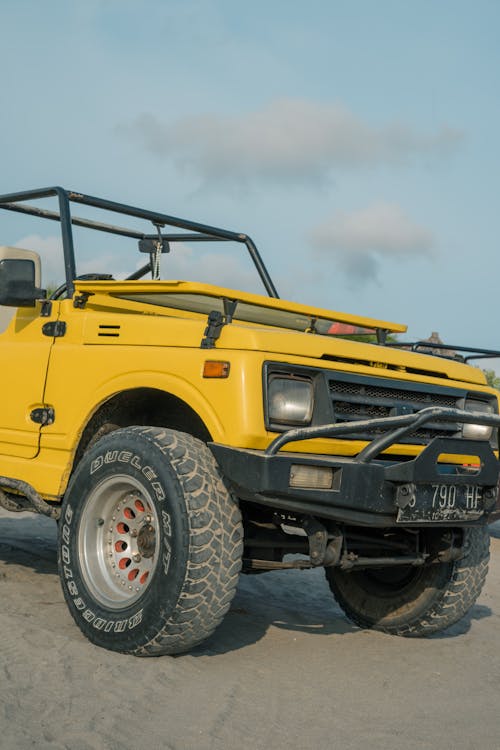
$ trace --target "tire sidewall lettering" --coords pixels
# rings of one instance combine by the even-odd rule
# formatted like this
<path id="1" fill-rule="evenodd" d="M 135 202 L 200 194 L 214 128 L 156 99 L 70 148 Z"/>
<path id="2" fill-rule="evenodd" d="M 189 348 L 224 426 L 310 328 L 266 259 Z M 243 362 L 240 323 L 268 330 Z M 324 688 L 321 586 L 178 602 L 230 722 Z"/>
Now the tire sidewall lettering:
<path id="1" fill-rule="evenodd" d="M 91 463 L 90 468 L 90 476 L 92 476 L 101 469 L 114 463 L 129 464 L 147 480 L 151 487 L 157 500 L 161 503 L 165 498 L 165 493 L 160 482 L 156 481 L 158 476 L 154 469 L 149 464 L 144 464 L 141 456 L 130 451 L 121 450 L 123 451 L 113 450 L 97 456 Z"/>
<path id="2" fill-rule="evenodd" d="M 143 609 L 142 607 L 130 616 L 124 619 L 104 618 L 98 615 L 88 607 L 84 599 L 80 596 L 78 588 L 74 578 L 73 571 L 71 567 L 71 556 L 70 552 L 71 538 L 70 534 L 71 530 L 70 524 L 74 516 L 74 512 L 69 503 L 65 511 L 64 518 L 66 522 L 62 527 L 61 532 L 61 536 L 64 542 L 61 546 L 61 555 L 64 565 L 62 569 L 63 576 L 61 578 L 76 609 L 82 613 L 83 619 L 97 630 L 103 630 L 107 632 L 123 633 L 127 630 L 133 629 L 140 625 L 143 619 Z"/>
<path id="3" fill-rule="evenodd" d="M 177 478 L 163 455 L 150 455 L 146 448 L 141 451 L 132 450 L 129 440 L 118 449 L 95 446 L 89 453 L 89 460 L 79 466 L 68 488 L 66 505 L 63 511 L 63 523 L 60 528 L 61 581 L 73 615 L 83 630 L 95 632 L 97 638 L 107 641 L 121 639 L 126 644 L 129 632 L 141 630 L 156 610 L 158 599 L 164 603 L 164 611 L 175 608 L 183 580 L 178 569 L 184 565 L 183 559 L 187 554 L 176 536 L 185 506 L 181 496 Z M 90 491 L 109 476 L 123 473 L 133 477 L 142 484 L 156 506 L 160 528 L 159 537 L 159 557 L 153 580 L 140 599 L 128 607 L 113 609 L 102 605 L 89 593 L 79 563 L 78 531 L 84 505 L 84 499 Z"/>

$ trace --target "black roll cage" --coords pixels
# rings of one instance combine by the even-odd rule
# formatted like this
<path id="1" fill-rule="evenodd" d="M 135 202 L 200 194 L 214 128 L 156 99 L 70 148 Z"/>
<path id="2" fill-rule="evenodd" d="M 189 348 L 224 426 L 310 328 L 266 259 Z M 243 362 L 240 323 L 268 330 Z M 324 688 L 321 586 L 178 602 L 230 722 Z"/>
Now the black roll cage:
<path id="1" fill-rule="evenodd" d="M 68 296 L 74 296 L 74 282 L 77 277 L 72 225 L 83 227 L 139 240 L 159 240 L 160 236 L 163 242 L 232 241 L 245 244 L 269 297 L 279 298 L 278 293 L 254 242 L 247 234 L 235 232 L 111 201 L 68 190 L 58 186 L 0 195 L 0 208 L 11 211 L 35 216 L 60 222 L 64 257 L 66 286 Z M 157 230 L 155 234 L 142 233 L 134 230 L 73 216 L 70 207 L 71 202 L 83 204 L 100 209 L 150 221 Z M 57 196 L 59 207 L 59 212 L 42 209 L 38 207 L 26 205 L 20 201 L 28 201 Z M 151 261 L 128 278 L 137 280 L 151 270 Z M 163 226 L 186 230 L 184 233 L 162 233 Z"/>
<path id="2" fill-rule="evenodd" d="M 269 297 L 280 298 L 278 293 L 261 256 L 255 244 L 249 235 L 228 230 L 92 196 L 56 186 L 0 195 L 0 209 L 21 213 L 60 222 L 65 268 L 65 289 L 68 296 L 72 297 L 74 293 L 74 282 L 77 277 L 72 225 L 139 240 L 160 240 L 168 247 L 168 242 L 195 242 L 234 241 L 245 245 Z M 377 343 L 393 347 L 407 348 L 413 351 L 428 349 L 430 354 L 437 354 L 436 349 L 442 350 L 438 355 L 467 362 L 474 359 L 500 358 L 500 351 L 478 348 L 461 347 L 423 341 L 411 342 L 387 342 L 385 332 L 377 329 Z M 100 222 L 72 215 L 70 206 L 72 202 L 149 221 L 155 229 L 156 233 L 145 233 L 128 228 Z M 59 212 L 28 205 L 21 202 L 51 197 L 58 197 Z M 152 260 L 130 275 L 127 280 L 139 279 L 152 270 Z M 164 226 L 185 230 L 181 233 L 163 232 Z M 468 356 L 457 355 L 456 352 L 465 352 Z"/>

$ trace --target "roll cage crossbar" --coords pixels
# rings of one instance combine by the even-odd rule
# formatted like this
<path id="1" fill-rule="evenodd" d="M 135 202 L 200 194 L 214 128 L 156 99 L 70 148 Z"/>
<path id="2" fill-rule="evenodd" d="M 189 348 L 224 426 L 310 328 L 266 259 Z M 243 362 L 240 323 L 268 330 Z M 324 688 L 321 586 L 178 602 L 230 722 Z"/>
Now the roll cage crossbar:
<path id="1" fill-rule="evenodd" d="M 158 240 L 160 236 L 163 242 L 232 241 L 245 244 L 268 295 L 275 298 L 279 296 L 265 265 L 253 241 L 247 234 L 235 232 L 103 199 L 64 189 L 60 187 L 51 187 L 36 190 L 0 195 L 0 208 L 60 222 L 64 257 L 66 285 L 68 296 L 74 295 L 74 282 L 77 277 L 72 225 L 82 227 L 139 240 Z M 141 219 L 151 222 L 157 231 L 153 233 L 144 233 L 127 228 L 86 219 L 72 215 L 70 206 L 71 202 L 82 204 L 96 208 Z M 56 196 L 59 204 L 59 212 L 24 204 L 22 201 L 29 201 Z M 136 279 L 146 274 L 151 268 L 151 261 L 128 278 Z M 165 227 L 187 230 L 182 233 L 165 233 L 161 230 Z"/>

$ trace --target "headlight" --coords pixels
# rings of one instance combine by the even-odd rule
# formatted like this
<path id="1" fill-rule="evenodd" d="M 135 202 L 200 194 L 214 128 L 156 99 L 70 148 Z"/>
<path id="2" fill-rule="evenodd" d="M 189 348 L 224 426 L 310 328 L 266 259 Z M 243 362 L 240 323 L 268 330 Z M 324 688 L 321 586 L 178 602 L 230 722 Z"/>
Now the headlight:
<path id="1" fill-rule="evenodd" d="M 469 423 L 471 424 L 464 424 L 462 432 L 463 437 L 468 439 L 483 440 L 489 440 L 491 437 L 493 428 L 491 426 Z M 489 414 L 495 414 L 493 404 L 482 401 L 467 400 L 465 406 L 465 411 L 478 412 Z"/>
<path id="2" fill-rule="evenodd" d="M 268 385 L 268 412 L 270 422 L 294 425 L 302 425 L 307 424 L 311 421 L 313 406 L 313 386 L 311 381 L 297 378 L 275 376 L 271 376 Z"/>

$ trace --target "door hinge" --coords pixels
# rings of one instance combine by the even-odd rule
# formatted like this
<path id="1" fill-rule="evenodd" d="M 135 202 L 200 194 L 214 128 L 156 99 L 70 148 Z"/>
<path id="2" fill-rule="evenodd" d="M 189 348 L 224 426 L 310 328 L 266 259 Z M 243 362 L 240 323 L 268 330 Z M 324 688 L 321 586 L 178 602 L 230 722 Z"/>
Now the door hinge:
<path id="1" fill-rule="evenodd" d="M 216 310 L 211 311 L 209 314 L 206 328 L 204 332 L 204 337 L 201 342 L 200 348 L 214 348 L 216 342 L 220 336 L 222 328 L 226 325 L 231 323 L 238 304 L 238 300 L 223 298 L 224 314 Z"/>
<path id="2" fill-rule="evenodd" d="M 42 425 L 50 425 L 54 423 L 55 419 L 55 412 L 53 407 L 44 406 L 37 408 L 33 409 L 30 414 L 30 418 L 34 423 Z"/>
<path id="3" fill-rule="evenodd" d="M 66 331 L 66 322 L 57 320 L 46 323 L 42 326 L 42 333 L 47 336 L 52 337 L 61 337 L 65 335 Z"/>

